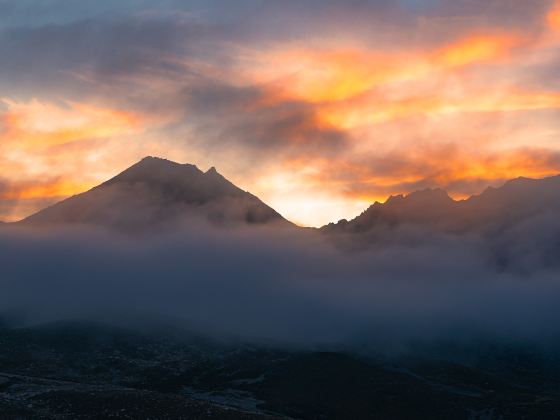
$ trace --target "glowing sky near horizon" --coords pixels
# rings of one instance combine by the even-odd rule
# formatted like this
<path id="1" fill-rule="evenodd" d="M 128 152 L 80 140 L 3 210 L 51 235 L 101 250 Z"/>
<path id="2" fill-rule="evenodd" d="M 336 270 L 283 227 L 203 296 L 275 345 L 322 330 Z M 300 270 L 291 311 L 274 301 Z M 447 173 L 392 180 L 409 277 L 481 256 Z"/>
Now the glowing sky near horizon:
<path id="1" fill-rule="evenodd" d="M 374 201 L 428 187 L 444 187 L 452 196 L 460 199 L 517 176 L 542 177 L 560 173 L 560 1 L 486 0 L 387 0 L 185 1 L 171 0 L 143 1 L 0 0 L 0 216 L 0 220 L 17 220 L 53 202 L 96 185 L 150 154 L 197 165 L 204 170 L 213 165 L 235 184 L 254 193 L 293 222 L 315 226 L 357 215 Z"/>

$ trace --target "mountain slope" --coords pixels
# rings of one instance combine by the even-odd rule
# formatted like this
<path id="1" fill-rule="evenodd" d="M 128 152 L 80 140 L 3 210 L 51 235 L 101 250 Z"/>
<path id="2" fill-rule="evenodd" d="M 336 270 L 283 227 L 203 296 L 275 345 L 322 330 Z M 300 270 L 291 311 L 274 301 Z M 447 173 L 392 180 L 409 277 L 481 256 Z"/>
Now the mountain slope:
<path id="1" fill-rule="evenodd" d="M 72 224 L 97 225 L 126 229 L 143 229 L 203 220 L 216 225 L 272 224 L 291 225 L 284 218 L 253 195 L 240 189 L 226 179 L 213 168 L 206 172 L 202 172 L 194 165 L 175 163 L 167 160 L 151 157 L 147 157 L 115 177 L 89 191 L 69 198 L 31 216 L 20 223 L 26 225 L 49 225 Z"/>
<path id="2" fill-rule="evenodd" d="M 376 202 L 354 220 L 343 220 L 323 227 L 322 231 L 330 233 L 364 233 L 379 228 L 389 228 L 404 225 L 416 225 L 455 233 L 484 230 L 498 230 L 517 223 L 529 217 L 543 213 L 560 211 L 560 175 L 548 178 L 538 179 L 519 178 L 509 181 L 499 188 L 489 188 L 481 194 L 462 201 L 454 201 L 441 189 L 418 191 L 406 196 L 392 196 L 384 203 Z"/>

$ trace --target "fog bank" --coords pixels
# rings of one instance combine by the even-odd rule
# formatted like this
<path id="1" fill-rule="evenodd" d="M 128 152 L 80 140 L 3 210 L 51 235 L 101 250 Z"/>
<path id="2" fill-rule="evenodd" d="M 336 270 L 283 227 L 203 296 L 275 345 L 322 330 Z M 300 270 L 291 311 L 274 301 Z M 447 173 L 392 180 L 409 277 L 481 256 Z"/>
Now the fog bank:
<path id="1" fill-rule="evenodd" d="M 370 248 L 352 252 L 342 251 L 316 231 L 265 228 L 219 229 L 201 225 L 178 228 L 172 233 L 133 238 L 96 229 L 61 229 L 54 231 L 6 228 L 0 229 L 0 312 L 21 315 L 31 322 L 80 317 L 101 317 L 114 313 L 143 313 L 167 316 L 181 320 L 199 332 L 216 335 L 233 335 L 256 340 L 272 340 L 292 345 L 342 345 L 365 339 L 377 346 L 403 344 L 416 340 L 432 340 L 465 335 L 509 340 L 542 341 L 558 335 L 560 281 L 557 260 L 559 246 L 549 218 L 526 223 L 491 240 L 475 235 L 454 236 L 403 227 L 392 230 L 386 241 Z"/>

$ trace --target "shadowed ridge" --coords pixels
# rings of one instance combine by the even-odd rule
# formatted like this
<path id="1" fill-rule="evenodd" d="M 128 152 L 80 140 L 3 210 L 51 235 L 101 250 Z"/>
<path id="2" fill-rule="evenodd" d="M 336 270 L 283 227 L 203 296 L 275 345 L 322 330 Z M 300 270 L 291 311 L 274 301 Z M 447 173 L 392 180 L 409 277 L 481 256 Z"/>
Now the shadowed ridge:
<path id="1" fill-rule="evenodd" d="M 400 195 L 392 196 L 384 203 L 376 202 L 354 219 L 349 221 L 345 220 L 321 228 L 324 232 L 340 233 L 365 232 L 378 227 L 392 227 L 406 224 L 428 226 L 452 232 L 467 231 L 475 229 L 485 229 L 492 225 L 495 230 L 507 224 L 514 223 L 535 213 L 553 210 L 560 211 L 560 175 L 542 179 L 518 178 L 508 181 L 498 188 L 490 187 L 480 194 L 461 201 L 455 201 L 442 189 L 430 189 L 414 192 L 406 196 Z"/>
<path id="2" fill-rule="evenodd" d="M 371 229 L 377 225 L 394 226 L 402 223 L 427 224 L 435 224 L 457 204 L 443 189 L 425 189 L 406 195 L 398 195 L 390 196 L 384 203 L 376 202 L 354 219 L 349 221 L 344 220 L 337 223 L 328 225 L 322 228 L 324 231 L 331 232 L 343 231 L 348 232 L 363 232 Z"/>
<path id="3" fill-rule="evenodd" d="M 161 226 L 187 222 L 201 218 L 218 225 L 258 224 L 277 223 L 292 226 L 282 216 L 251 194 L 240 189 L 212 168 L 205 173 L 193 165 L 176 163 L 165 159 L 147 157 L 114 177 L 87 192 L 72 197 L 39 212 L 25 219 L 21 224 L 50 225 L 70 224 L 97 225 L 128 230 L 143 230 Z"/>
<path id="4" fill-rule="evenodd" d="M 560 197 L 560 175 L 541 179 L 534 179 L 522 177 L 510 180 L 505 183 L 499 188 L 489 187 L 480 194 L 471 197 L 463 202 L 464 207 L 472 209 L 481 206 L 486 208 L 495 207 L 505 207 L 509 206 L 522 207 L 530 207 L 534 206 L 541 207 L 549 203 L 557 202 Z"/>
<path id="5" fill-rule="evenodd" d="M 560 211 L 560 175 L 541 179 L 534 179 L 521 177 L 508 181 L 502 186 L 498 188 L 488 188 L 481 194 L 470 198 L 461 203 L 461 216 L 467 225 L 481 224 L 500 226 L 518 221 L 524 218 L 548 211 Z"/>
<path id="6" fill-rule="evenodd" d="M 249 192 L 242 189 L 238 187 L 217 171 L 215 167 L 212 167 L 202 175 L 209 181 L 207 182 L 218 183 L 222 185 L 230 187 L 232 190 L 239 191 L 246 194 L 250 194 Z"/>
<path id="7" fill-rule="evenodd" d="M 382 206 L 390 208 L 398 212 L 410 212 L 431 211 L 450 207 L 456 202 L 442 189 L 426 189 L 413 192 L 405 196 L 401 195 L 391 196 Z"/>
<path id="8" fill-rule="evenodd" d="M 537 198 L 541 195 L 547 195 L 556 194 L 557 192 L 554 188 L 560 188 L 560 175 L 540 179 L 535 179 L 523 177 L 519 177 L 505 182 L 500 188 L 489 187 L 481 194 L 470 197 L 467 201 L 474 201 L 492 196 L 499 196 L 503 197 L 510 196 L 512 199 L 514 196 L 526 198 L 530 196 Z"/>

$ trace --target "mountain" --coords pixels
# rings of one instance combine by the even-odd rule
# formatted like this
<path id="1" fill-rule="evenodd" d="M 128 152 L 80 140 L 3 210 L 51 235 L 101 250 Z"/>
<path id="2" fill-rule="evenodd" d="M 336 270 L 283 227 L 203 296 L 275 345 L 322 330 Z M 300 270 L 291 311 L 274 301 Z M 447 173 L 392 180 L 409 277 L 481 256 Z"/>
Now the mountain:
<path id="1" fill-rule="evenodd" d="M 25 225 L 50 225 L 73 224 L 96 225 L 132 230 L 164 227 L 201 219 L 219 226 L 276 224 L 286 226 L 294 226 L 255 196 L 237 187 L 212 168 L 205 173 L 191 164 L 181 164 L 154 157 L 147 157 L 113 178 L 89 191 L 72 197 L 37 213 L 18 223 Z M 560 211 L 560 175 L 542 179 L 518 178 L 507 182 L 499 188 L 489 188 L 479 195 L 460 201 L 453 200 L 443 189 L 428 189 L 405 195 L 392 196 L 384 203 L 376 202 L 353 220 L 342 220 L 320 228 L 321 232 L 332 234 L 374 233 L 405 225 L 420 226 L 431 230 L 455 233 L 480 232 L 495 232 L 517 224 L 532 216 Z"/>
<path id="2" fill-rule="evenodd" d="M 227 226 L 240 225 L 260 225 L 265 224 L 292 225 L 275 211 L 253 195 L 237 187 L 221 175 L 213 168 L 205 172 L 190 164 L 180 164 L 163 159 L 152 157 L 147 157 L 108 181 L 86 192 L 69 198 L 24 219 L 20 224 L 25 225 L 50 225 L 72 224 L 95 225 L 128 230 L 151 228 L 170 227 L 178 223 L 197 222 L 201 219 L 215 225 Z"/>
<path id="3" fill-rule="evenodd" d="M 344 220 L 322 227 L 322 231 L 328 233 L 363 233 L 372 231 L 378 228 L 390 228 L 405 225 L 414 225 L 447 232 L 460 233 L 475 231 L 496 231 L 518 223 L 528 218 L 549 212 L 554 213 L 560 211 L 560 175 L 543 179 L 519 178 L 509 181 L 499 188 L 488 188 L 481 194 L 465 200 L 456 201 L 449 197 L 445 191 L 440 189 L 429 189 L 412 193 L 406 196 L 400 195 L 391 197 L 384 203 L 376 202 L 356 218 L 350 221 Z"/>

